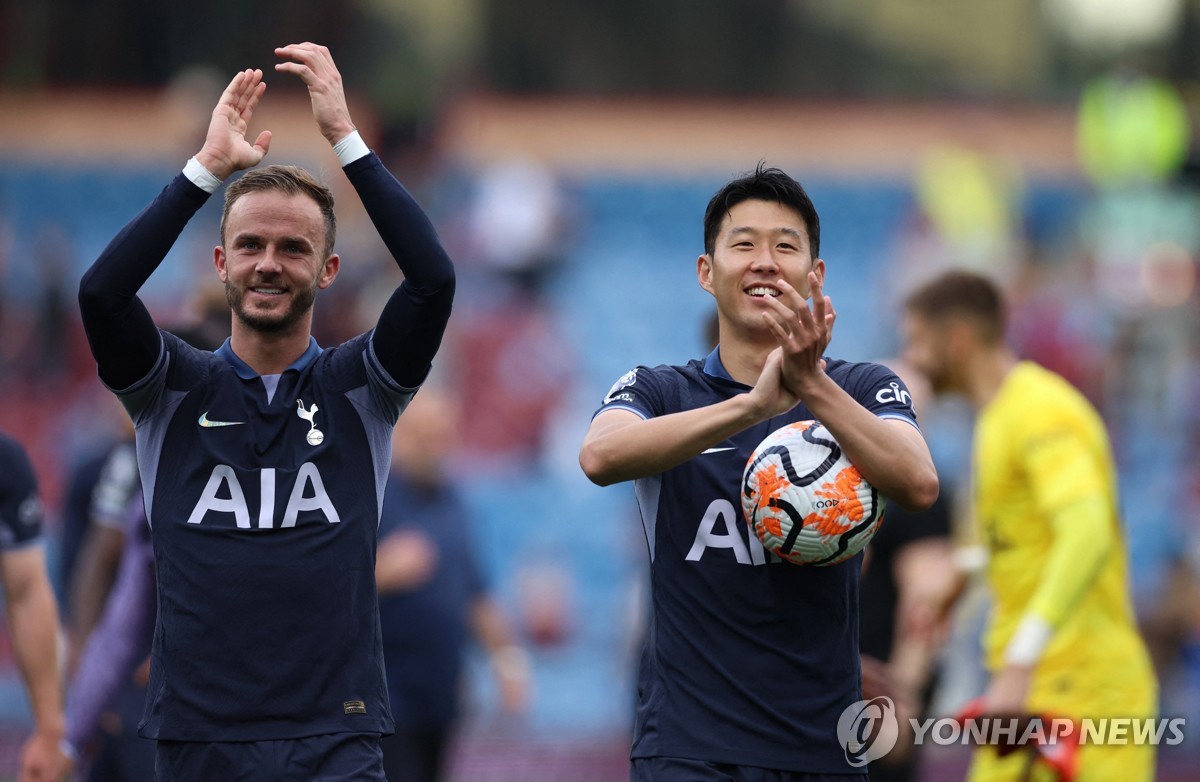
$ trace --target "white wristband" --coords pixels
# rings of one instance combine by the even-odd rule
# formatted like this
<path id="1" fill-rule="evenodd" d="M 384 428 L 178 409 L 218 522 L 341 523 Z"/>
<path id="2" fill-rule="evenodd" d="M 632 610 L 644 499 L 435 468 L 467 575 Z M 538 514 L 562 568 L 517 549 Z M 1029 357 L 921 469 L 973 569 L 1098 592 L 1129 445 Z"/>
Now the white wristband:
<path id="1" fill-rule="evenodd" d="M 370 150 L 357 130 L 355 130 L 332 146 L 343 167 L 369 154 Z"/>
<path id="2" fill-rule="evenodd" d="M 183 169 L 183 174 L 198 187 L 211 194 L 215 192 L 221 185 L 221 180 L 213 174 L 206 168 L 193 156 L 187 163 Z"/>
<path id="3" fill-rule="evenodd" d="M 1030 614 L 1023 617 L 1005 650 L 1005 662 L 1011 665 L 1029 667 L 1037 663 L 1053 635 L 1053 628 L 1047 621 L 1035 615 Z"/>
<path id="4" fill-rule="evenodd" d="M 980 545 L 960 546 L 953 553 L 954 561 L 958 569 L 972 574 L 983 570 L 988 565 L 988 554 L 986 548 Z"/>

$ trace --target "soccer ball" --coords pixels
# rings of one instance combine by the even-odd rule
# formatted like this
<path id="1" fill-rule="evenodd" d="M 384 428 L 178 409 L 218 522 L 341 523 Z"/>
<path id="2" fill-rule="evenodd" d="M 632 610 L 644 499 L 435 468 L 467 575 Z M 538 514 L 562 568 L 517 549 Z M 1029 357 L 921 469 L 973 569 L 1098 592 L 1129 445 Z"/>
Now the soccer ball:
<path id="1" fill-rule="evenodd" d="M 755 450 L 746 465 L 742 485 L 742 509 L 748 525 L 757 535 L 767 550 L 792 563 L 822 566 L 840 563 L 861 551 L 872 538 L 882 521 L 886 501 L 861 475 L 826 428 L 817 421 L 807 420 L 785 426 L 769 434 Z"/>

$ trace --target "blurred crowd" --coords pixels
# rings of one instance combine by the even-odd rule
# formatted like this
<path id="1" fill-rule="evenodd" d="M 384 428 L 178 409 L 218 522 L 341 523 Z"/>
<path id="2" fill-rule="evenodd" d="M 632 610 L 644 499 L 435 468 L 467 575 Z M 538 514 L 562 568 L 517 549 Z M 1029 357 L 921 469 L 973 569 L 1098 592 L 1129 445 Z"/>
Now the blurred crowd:
<path id="1" fill-rule="evenodd" d="M 1026 176 L 1015 161 L 999 160 L 963 145 L 932 148 L 905 187 L 907 208 L 881 229 L 889 240 L 887 256 L 866 261 L 859 285 L 834 291 L 833 296 L 864 298 L 876 322 L 850 329 L 866 343 L 835 348 L 862 358 L 893 355 L 897 346 L 889 324 L 907 288 L 949 266 L 968 266 L 1001 279 L 1015 304 L 1011 338 L 1019 353 L 1062 374 L 1082 390 L 1106 416 L 1118 460 L 1137 612 L 1162 680 L 1162 712 L 1200 722 L 1200 333 L 1197 255 L 1200 251 L 1200 167 L 1184 102 L 1170 86 L 1133 72 L 1117 71 L 1094 80 L 1079 102 L 1080 179 L 1053 191 Z M 453 397 L 448 470 L 468 491 L 470 548 L 486 552 L 481 562 L 520 643 L 533 650 L 532 715 L 498 730 L 533 735 L 572 709 L 588 711 L 587 697 L 547 706 L 537 677 L 571 676 L 573 664 L 592 665 L 597 656 L 573 657 L 570 648 L 603 639 L 607 671 L 627 671 L 637 636 L 642 543 L 626 506 L 599 501 L 574 473 L 577 438 L 615 373 L 588 358 L 597 351 L 638 354 L 600 343 L 610 337 L 603 325 L 581 326 L 580 311 L 636 321 L 641 314 L 611 292 L 641 284 L 629 276 L 601 289 L 589 283 L 600 271 L 580 268 L 623 243 L 621 236 L 595 237 L 596 189 L 529 159 L 503 160 L 479 169 L 395 149 L 392 166 L 426 206 L 459 268 L 460 290 L 446 343 L 430 383 Z M 64 219 L 48 210 L 38 226 L 31 258 L 15 254 L 15 194 L 0 189 L 0 427 L 24 442 L 34 458 L 47 502 L 56 581 L 68 619 L 75 609 L 69 590 L 96 504 L 89 494 L 111 449 L 129 437 L 120 408 L 100 386 L 78 324 L 74 296 L 79 273 L 88 263 Z M 379 246 L 343 248 L 343 275 L 317 300 L 314 336 L 330 346 L 371 326 L 356 313 L 375 313 L 398 272 Z M 210 215 L 175 293 L 149 303 L 199 340 L 218 344 L 229 330 L 222 292 L 203 260 L 217 232 Z M 966 412 L 951 402 L 931 407 L 925 422 L 928 439 L 956 497 L 965 492 Z M 977 684 L 978 645 L 971 635 L 985 596 L 964 611 L 961 636 L 943 656 L 945 703 Z M 586 554 L 623 563 L 593 584 L 556 549 L 574 527 L 615 527 L 607 545 Z M 688 270 L 699 251 L 698 213 L 690 202 L 681 209 L 696 237 L 670 257 L 638 260 Z M 613 707 L 577 723 L 622 736 L 630 709 L 623 695 Z M 703 353 L 703 322 L 698 317 L 670 337 L 686 359 Z M 0 691 L 0 721 L 24 719 L 18 689 Z M 474 714 L 494 710 L 504 696 L 482 684 L 473 689 Z M 508 499 L 530 497 L 520 510 L 488 508 L 479 486 Z M 609 615 L 577 610 L 599 588 L 612 595 Z M 968 541 L 970 521 L 957 512 L 956 536 Z M 11 668 L 10 649 L 0 643 L 0 666 Z M 649 229 L 630 225 L 631 245 Z M 632 192 L 656 183 L 628 180 Z M 539 542 L 530 530 L 551 530 Z"/>

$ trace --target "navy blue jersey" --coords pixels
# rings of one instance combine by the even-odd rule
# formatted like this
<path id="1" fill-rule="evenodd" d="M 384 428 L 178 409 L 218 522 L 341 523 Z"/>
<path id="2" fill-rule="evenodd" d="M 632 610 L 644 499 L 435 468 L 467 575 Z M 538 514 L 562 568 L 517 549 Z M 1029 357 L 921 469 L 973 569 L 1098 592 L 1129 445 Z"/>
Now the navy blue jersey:
<path id="1" fill-rule="evenodd" d="M 209 195 L 181 174 L 113 239 L 80 282 L 80 313 L 102 380 L 117 393 L 136 426 L 137 459 L 157 568 L 158 610 L 142 735 L 187 742 L 280 740 L 334 733 L 389 733 L 393 725 L 387 700 L 374 574 L 376 537 L 395 421 L 429 370 L 449 316 L 455 281 L 453 266 L 419 206 L 372 153 L 343 166 L 374 225 L 404 275 L 372 331 L 324 351 L 311 337 L 307 351 L 279 375 L 261 376 L 234 354 L 228 341 L 215 352 L 199 350 L 156 326 L 136 294 Z"/>
<path id="2" fill-rule="evenodd" d="M 143 736 L 192 741 L 269 740 L 339 732 L 390 732 L 392 724 L 385 685 L 374 575 L 376 536 L 389 462 L 391 429 L 413 392 L 396 386 L 376 363 L 367 334 L 325 351 L 313 339 L 307 352 L 280 375 L 273 396 L 262 379 L 225 345 L 214 353 L 197 350 L 163 330 L 163 350 L 157 366 L 145 380 L 119 394 L 136 426 L 139 462 L 157 566 L 159 607 Z"/>
<path id="3" fill-rule="evenodd" d="M 860 773 L 848 764 L 835 732 L 841 711 L 860 698 L 857 609 L 861 554 L 835 566 L 799 567 L 769 555 L 745 523 L 740 506 L 741 477 L 749 456 L 765 436 L 781 426 L 814 417 L 803 403 L 787 413 L 755 425 L 671 470 L 634 482 L 651 561 L 651 623 L 640 666 L 632 758 L 666 756 L 813 773 Z M 639 367 L 621 378 L 606 397 L 601 410 L 626 409 L 648 418 L 709 406 L 750 390 L 730 378 L 715 351 L 707 358 L 679 366 Z M 875 415 L 916 422 L 906 389 L 891 371 L 880 365 L 827 359 L 826 374 Z"/>
<path id="4" fill-rule="evenodd" d="M 32 464 L 22 446 L 10 437 L 0 433 L 0 552 L 14 549 L 38 540 L 41 535 L 43 509 Z"/>

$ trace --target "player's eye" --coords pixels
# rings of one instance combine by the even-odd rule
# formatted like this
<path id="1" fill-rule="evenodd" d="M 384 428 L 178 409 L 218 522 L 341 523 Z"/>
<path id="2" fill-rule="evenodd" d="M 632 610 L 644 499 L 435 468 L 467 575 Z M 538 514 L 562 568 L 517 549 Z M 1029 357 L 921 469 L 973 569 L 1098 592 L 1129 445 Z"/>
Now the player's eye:
<path id="1" fill-rule="evenodd" d="M 779 243 L 777 246 L 778 248 L 790 251 L 794 251 L 798 249 L 792 244 L 784 242 L 786 243 Z"/>

